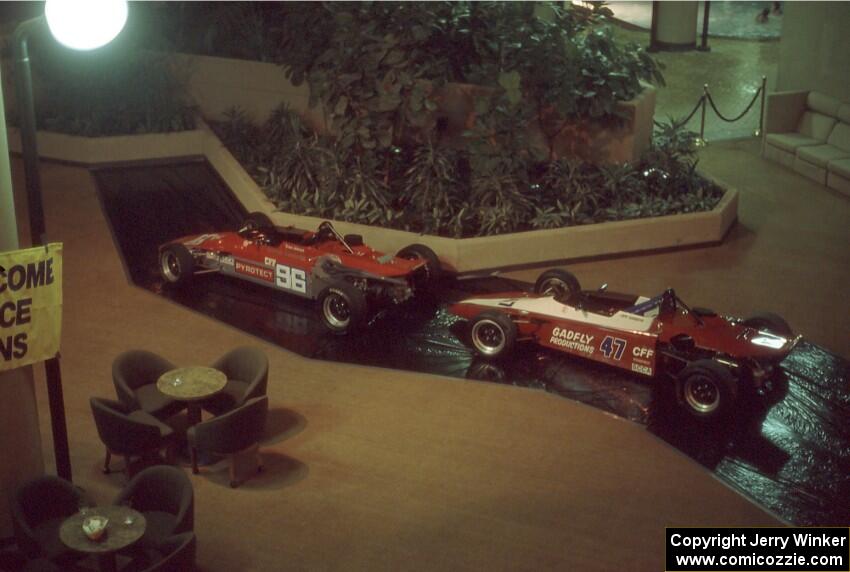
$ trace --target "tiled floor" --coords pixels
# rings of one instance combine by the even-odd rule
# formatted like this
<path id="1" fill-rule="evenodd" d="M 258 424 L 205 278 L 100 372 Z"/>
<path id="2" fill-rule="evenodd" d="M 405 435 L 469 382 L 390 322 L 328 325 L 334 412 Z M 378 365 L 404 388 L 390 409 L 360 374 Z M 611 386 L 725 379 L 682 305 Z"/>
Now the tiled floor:
<path id="1" fill-rule="evenodd" d="M 726 117 L 733 117 L 741 113 L 753 98 L 761 83 L 762 76 L 767 76 L 767 94 L 774 90 L 779 52 L 779 42 L 717 38 L 711 38 L 709 42 L 710 51 L 660 52 L 653 55 L 664 65 L 664 74 L 667 85 L 659 88 L 655 114 L 656 121 L 666 121 L 668 117 L 680 119 L 688 115 L 695 106 L 703 92 L 703 85 L 707 84 L 717 107 Z M 760 102 L 756 101 L 755 105 L 743 119 L 734 123 L 723 122 L 709 107 L 706 116 L 705 139 L 709 141 L 751 136 L 758 127 Z M 617 28 L 616 35 L 645 47 L 649 45 L 649 32 Z M 700 111 L 687 123 L 689 129 L 698 133 L 700 126 Z"/>

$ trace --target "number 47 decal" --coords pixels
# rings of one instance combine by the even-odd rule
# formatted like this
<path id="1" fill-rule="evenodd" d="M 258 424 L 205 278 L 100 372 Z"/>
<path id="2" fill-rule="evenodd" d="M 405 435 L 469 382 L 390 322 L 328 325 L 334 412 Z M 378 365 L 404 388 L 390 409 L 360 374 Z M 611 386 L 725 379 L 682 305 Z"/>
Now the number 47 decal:
<path id="1" fill-rule="evenodd" d="M 612 358 L 616 360 L 620 360 L 627 345 L 626 340 L 610 336 L 606 336 L 601 343 L 600 349 L 606 358 Z"/>

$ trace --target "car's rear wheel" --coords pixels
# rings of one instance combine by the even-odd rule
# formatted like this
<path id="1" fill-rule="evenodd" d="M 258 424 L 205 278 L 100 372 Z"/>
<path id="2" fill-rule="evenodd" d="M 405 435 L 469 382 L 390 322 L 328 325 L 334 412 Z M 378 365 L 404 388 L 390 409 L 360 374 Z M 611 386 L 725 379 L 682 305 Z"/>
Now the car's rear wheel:
<path id="1" fill-rule="evenodd" d="M 368 309 L 367 301 L 363 293 L 353 285 L 346 282 L 340 282 L 326 288 L 319 297 L 323 322 L 332 331 L 336 333 L 346 333 L 354 330 L 363 325 L 366 320 Z"/>
<path id="2" fill-rule="evenodd" d="M 362 246 L 364 242 L 362 235 L 358 234 L 346 234 L 344 237 L 345 242 L 351 247 Z"/>
<path id="3" fill-rule="evenodd" d="M 558 268 L 545 271 L 538 278 L 535 284 L 534 292 L 543 295 L 553 295 L 560 301 L 566 302 L 575 299 L 581 292 L 580 282 L 571 272 Z"/>
<path id="4" fill-rule="evenodd" d="M 680 400 L 682 405 L 688 413 L 695 417 L 703 419 L 724 417 L 732 410 L 737 400 L 738 388 L 735 378 L 728 367 L 707 358 L 690 363 L 679 373 L 677 383 Z"/>
<path id="5" fill-rule="evenodd" d="M 442 266 L 438 257 L 434 251 L 426 245 L 418 244 L 412 244 L 403 248 L 397 253 L 397 257 L 410 260 L 424 260 L 426 264 L 427 277 L 423 284 L 427 287 L 432 285 L 442 277 Z"/>
<path id="6" fill-rule="evenodd" d="M 749 317 L 743 323 L 743 325 L 749 327 L 762 331 L 766 331 L 775 335 L 787 338 L 793 337 L 793 331 L 787 322 L 780 316 L 776 314 L 767 312 Z"/>
<path id="7" fill-rule="evenodd" d="M 176 243 L 165 246 L 160 254 L 160 273 L 162 277 L 166 282 L 174 284 L 182 284 L 189 280 L 193 274 L 195 263 L 194 258 L 188 248 L 182 244 Z"/>
<path id="8" fill-rule="evenodd" d="M 470 338 L 473 346 L 479 355 L 488 359 L 493 359 L 508 353 L 513 349 L 517 338 L 517 328 L 513 321 L 507 316 L 501 313 L 493 311 L 486 311 L 473 318 L 470 324 Z"/>
<path id="9" fill-rule="evenodd" d="M 242 227 L 248 230 L 254 230 L 273 229 L 275 225 L 268 215 L 262 212 L 253 212 L 248 215 L 243 223 Z"/>

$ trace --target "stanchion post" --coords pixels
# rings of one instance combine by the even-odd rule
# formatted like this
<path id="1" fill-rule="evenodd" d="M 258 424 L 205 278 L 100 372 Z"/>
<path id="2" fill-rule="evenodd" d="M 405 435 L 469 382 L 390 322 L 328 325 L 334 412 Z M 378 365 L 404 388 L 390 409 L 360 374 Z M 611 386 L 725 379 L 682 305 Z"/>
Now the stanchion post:
<path id="1" fill-rule="evenodd" d="M 762 75 L 761 89 L 760 111 L 759 120 L 759 126 L 754 135 L 757 137 L 761 137 L 763 133 L 763 128 L 765 108 L 766 94 L 766 76 Z"/>
<path id="2" fill-rule="evenodd" d="M 706 113 L 706 109 L 708 97 L 708 84 L 704 84 L 704 93 L 702 97 L 702 102 L 700 130 L 699 136 L 696 140 L 695 143 L 697 147 L 704 147 L 707 143 L 704 136 L 705 128 Z"/>

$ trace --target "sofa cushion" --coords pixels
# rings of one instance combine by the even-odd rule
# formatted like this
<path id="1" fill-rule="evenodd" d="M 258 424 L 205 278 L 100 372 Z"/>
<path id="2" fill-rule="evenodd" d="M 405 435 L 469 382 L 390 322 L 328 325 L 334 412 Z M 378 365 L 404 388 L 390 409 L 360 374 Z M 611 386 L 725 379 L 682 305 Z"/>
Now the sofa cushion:
<path id="1" fill-rule="evenodd" d="M 827 144 L 823 145 L 816 145 L 800 147 L 797 151 L 797 156 L 808 162 L 821 167 L 826 167 L 829 162 L 836 159 L 850 158 L 850 151 L 846 151 L 838 147 Z"/>
<path id="2" fill-rule="evenodd" d="M 841 106 L 841 102 L 834 98 L 820 92 L 810 91 L 807 97 L 807 107 L 811 110 L 833 117 L 837 116 L 839 107 Z"/>
<path id="3" fill-rule="evenodd" d="M 820 145 L 824 142 L 819 140 L 796 133 L 785 133 L 777 134 L 766 134 L 766 139 L 767 143 L 784 150 L 792 153 L 796 152 L 797 148 L 804 146 L 815 145 Z"/>
<path id="4" fill-rule="evenodd" d="M 840 159 L 831 161 L 828 166 L 829 173 L 835 173 L 844 177 L 850 179 L 850 158 L 845 159 Z"/>
<path id="5" fill-rule="evenodd" d="M 766 143 L 763 147 L 763 157 L 768 160 L 773 161 L 792 169 L 795 157 L 795 153 L 792 151 L 788 151 L 777 146 Z"/>
<path id="6" fill-rule="evenodd" d="M 827 173 L 827 167 L 815 165 L 801 158 L 799 154 L 795 157 L 793 165 L 793 170 L 808 178 L 817 182 L 822 185 L 826 185 Z"/>
<path id="7" fill-rule="evenodd" d="M 828 144 L 848 152 L 850 154 L 850 123 L 838 122 L 834 127 L 827 141 Z"/>
<path id="8" fill-rule="evenodd" d="M 821 142 L 826 142 L 836 122 L 836 118 L 824 114 L 812 111 L 805 111 L 801 117 L 797 130 L 801 134 L 816 139 Z"/>
<path id="9" fill-rule="evenodd" d="M 846 178 L 831 171 L 829 171 L 827 179 L 827 185 L 832 189 L 848 196 L 850 196 L 850 178 Z"/>
<path id="10" fill-rule="evenodd" d="M 850 123 L 850 103 L 843 103 L 839 108 L 837 116 L 839 120 L 846 123 Z"/>

